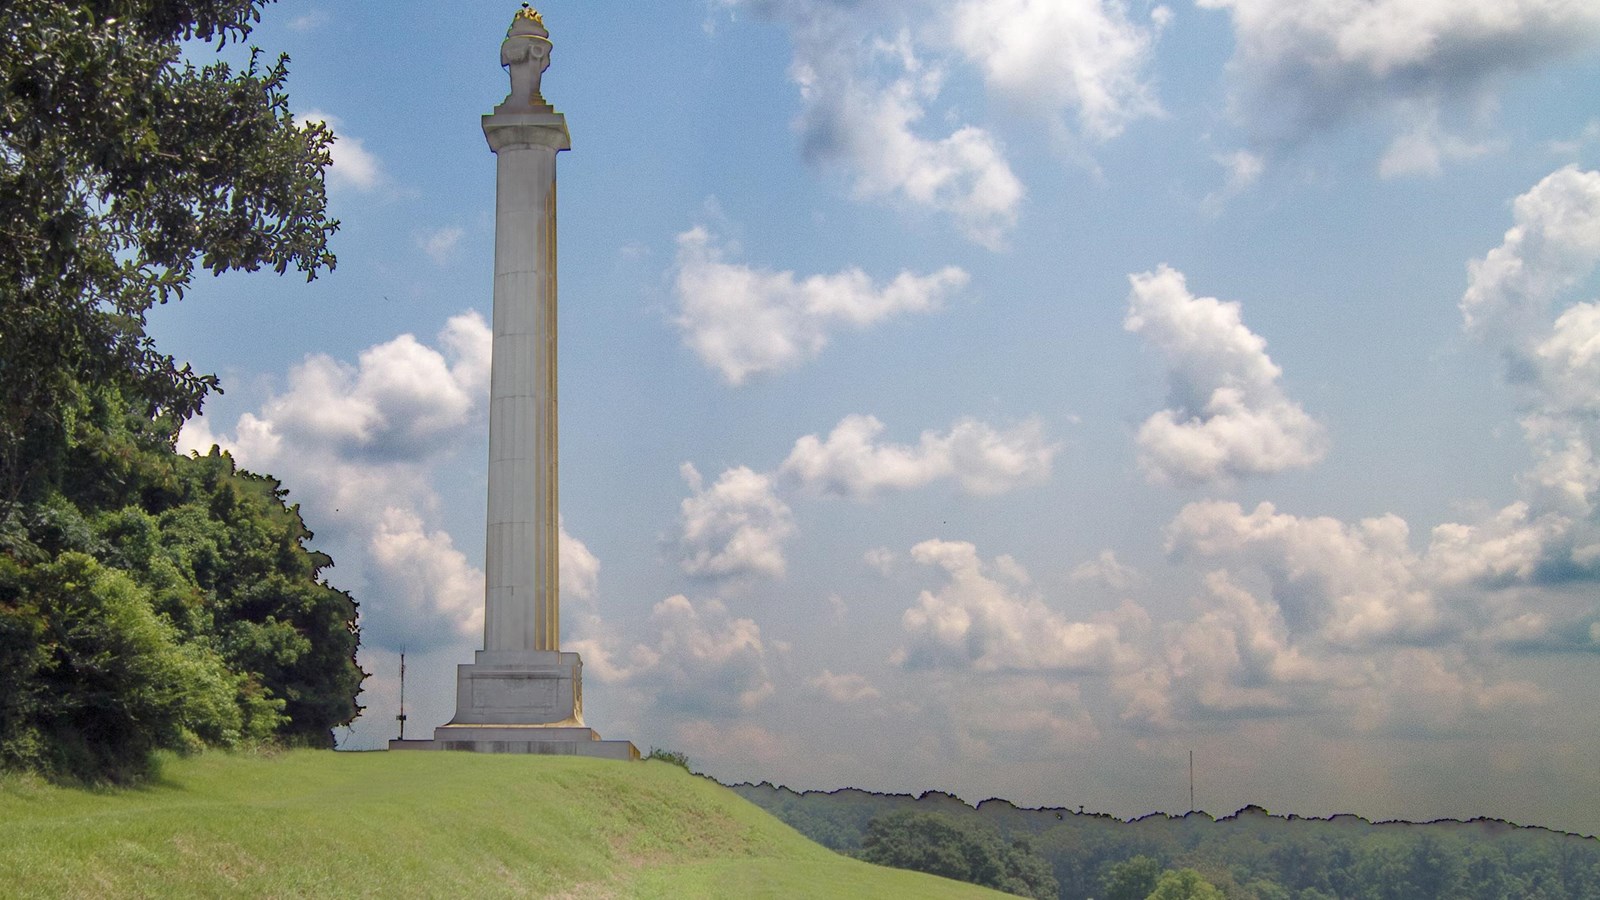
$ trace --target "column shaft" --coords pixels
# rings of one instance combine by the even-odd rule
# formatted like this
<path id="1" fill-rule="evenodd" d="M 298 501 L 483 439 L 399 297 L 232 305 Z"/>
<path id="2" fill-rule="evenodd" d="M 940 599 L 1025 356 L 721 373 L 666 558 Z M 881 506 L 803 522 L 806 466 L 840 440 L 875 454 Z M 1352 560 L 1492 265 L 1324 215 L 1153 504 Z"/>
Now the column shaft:
<path id="1" fill-rule="evenodd" d="M 565 145 L 566 129 L 559 116 L 485 116 L 485 133 L 497 156 L 497 183 L 493 339 L 490 398 L 490 446 L 485 564 L 486 580 L 485 649 L 489 651 L 559 650 L 559 556 L 557 407 L 556 154 Z"/>

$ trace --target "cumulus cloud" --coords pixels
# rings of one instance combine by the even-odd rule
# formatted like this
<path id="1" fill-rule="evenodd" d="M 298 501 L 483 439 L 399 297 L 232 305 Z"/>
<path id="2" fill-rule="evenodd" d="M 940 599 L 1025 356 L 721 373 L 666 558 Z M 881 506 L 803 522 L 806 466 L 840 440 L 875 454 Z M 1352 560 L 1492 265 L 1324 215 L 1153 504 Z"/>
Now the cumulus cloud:
<path id="1" fill-rule="evenodd" d="M 814 434 L 799 438 L 779 471 L 809 488 L 862 499 L 883 491 L 915 489 L 945 478 L 956 480 L 968 493 L 984 495 L 1001 493 L 1026 484 L 1040 483 L 1049 477 L 1053 456 L 1060 447 L 1045 440 L 1041 423 L 1034 419 L 1003 432 L 972 419 L 960 419 L 946 432 L 923 431 L 917 446 L 881 443 L 877 440 L 886 427 L 874 416 L 854 414 L 843 418 L 824 441 Z"/>
<path id="2" fill-rule="evenodd" d="M 363 616 L 363 638 L 375 645 L 393 648 L 410 646 L 419 649 L 456 639 L 466 640 L 482 634 L 484 613 L 484 572 L 469 564 L 464 554 L 454 547 L 451 536 L 441 530 L 427 528 L 414 510 L 386 506 L 367 544 L 376 589 L 370 611 L 383 614 Z"/>
<path id="3" fill-rule="evenodd" d="M 1235 77 L 1230 106 L 1258 144 L 1285 145 L 1375 111 L 1414 123 L 1417 109 L 1437 110 L 1442 103 L 1479 100 L 1498 78 L 1541 66 L 1600 44 L 1600 7 L 1570 0 L 1509 0 L 1493 3 L 1464 3 L 1453 0 L 1304 0 L 1292 4 L 1269 0 L 1200 0 L 1200 6 L 1228 11 L 1237 37 L 1230 72 Z M 1389 173 L 1433 171 L 1435 150 L 1451 151 L 1432 140 L 1433 150 L 1404 137 L 1388 156 Z"/>
<path id="4" fill-rule="evenodd" d="M 491 332 L 477 313 L 468 313 L 451 318 L 430 347 L 408 333 L 363 351 L 354 365 L 323 354 L 310 355 L 288 373 L 286 391 L 269 396 L 258 409 L 240 415 L 229 434 L 204 417 L 188 422 L 179 437 L 179 450 L 205 453 L 214 442 L 233 454 L 242 466 L 279 476 L 317 525 L 320 546 L 330 551 L 337 563 L 333 578 L 355 591 L 362 604 L 366 641 L 375 646 L 424 650 L 468 637 L 481 629 L 483 573 L 469 563 L 446 532 L 428 523 L 437 500 L 430 485 L 435 466 L 461 448 L 463 428 L 482 414 L 488 381 Z"/>
<path id="5" fill-rule="evenodd" d="M 802 39 L 791 72 L 801 94 L 803 108 L 799 122 L 807 157 L 820 162 L 842 162 L 855 173 L 855 192 L 862 198 L 887 198 L 951 216 L 968 239 L 997 250 L 1016 223 L 1024 189 L 1007 162 L 1000 142 L 986 129 L 967 124 L 942 137 L 926 138 L 916 130 L 925 115 L 925 104 L 938 96 L 942 83 L 942 71 L 924 66 L 905 31 L 893 42 L 878 40 L 856 55 L 842 51 L 851 43 L 836 44 L 821 52 Z M 884 80 L 872 74 L 873 64 L 887 61 L 900 70 L 898 75 Z"/>
<path id="6" fill-rule="evenodd" d="M 1164 265 L 1156 271 L 1129 276 L 1132 286 L 1125 328 L 1140 335 L 1164 357 L 1168 365 L 1173 406 L 1151 416 L 1138 431 L 1141 464 L 1151 481 L 1187 483 L 1214 482 L 1311 466 L 1325 454 L 1324 429 L 1281 390 L 1281 371 L 1266 354 L 1266 342 L 1242 323 L 1240 304 L 1190 294 L 1183 274 Z"/>
<path id="7" fill-rule="evenodd" d="M 807 681 L 807 685 L 835 704 L 850 704 L 878 698 L 882 695 L 863 675 L 849 673 L 835 674 L 825 668 L 821 673 Z"/>
<path id="8" fill-rule="evenodd" d="M 1600 266 L 1600 173 L 1567 166 L 1547 176 L 1513 202 L 1513 227 L 1506 232 L 1501 244 L 1468 264 L 1469 285 L 1460 303 L 1466 330 L 1503 354 L 1508 364 L 1508 375 L 1522 390 L 1526 407 L 1521 423 L 1535 463 L 1522 478 L 1535 514 L 1561 514 L 1585 520 L 1594 514 L 1596 492 L 1600 490 L 1600 425 L 1600 303 L 1571 297 Z M 1557 304 L 1562 300 L 1575 300 L 1558 311 Z"/>
<path id="9" fill-rule="evenodd" d="M 1247 567 L 1265 578 L 1287 624 L 1299 633 L 1309 633 L 1333 644 L 1357 646 L 1386 641 L 1418 640 L 1437 634 L 1444 624 L 1439 604 L 1426 582 L 1418 578 L 1419 560 L 1408 544 L 1408 525 L 1396 515 L 1371 517 L 1352 526 L 1330 517 L 1301 517 L 1280 513 L 1266 501 L 1247 513 L 1236 502 L 1204 501 L 1186 505 L 1167 527 L 1167 550 L 1179 559 L 1201 557 L 1223 562 L 1234 570 Z"/>
<path id="10" fill-rule="evenodd" d="M 1122 718 L 1137 730 L 1181 728 L 1183 723 L 1245 720 L 1284 716 L 1329 717 L 1339 729 L 1413 736 L 1455 734 L 1482 726 L 1515 727 L 1530 706 L 1542 701 L 1541 691 L 1528 682 L 1497 678 L 1459 646 L 1393 645 L 1354 652 L 1293 628 L 1285 619 L 1279 602 L 1242 587 L 1227 571 L 1215 571 L 1205 576 L 1205 594 L 1196 600 L 1202 611 L 1193 621 L 1167 625 L 1159 648 L 1143 665 L 1115 676 L 1114 687 L 1126 703 Z"/>
<path id="11" fill-rule="evenodd" d="M 1112 550 L 1108 549 L 1102 551 L 1095 560 L 1081 563 L 1070 572 L 1069 579 L 1075 582 L 1098 582 L 1118 591 L 1125 591 L 1142 582 L 1142 577 L 1137 570 L 1120 562 Z"/>
<path id="12" fill-rule="evenodd" d="M 382 167 L 378 157 L 366 149 L 362 140 L 343 132 L 341 123 L 337 118 L 321 111 L 313 110 L 296 117 L 300 125 L 321 122 L 334 134 L 335 139 L 330 151 L 332 164 L 326 171 L 327 184 L 332 189 L 350 189 L 362 192 L 369 192 L 377 188 L 384 180 Z"/>
<path id="13" fill-rule="evenodd" d="M 690 575 L 721 577 L 753 576 L 776 577 L 784 574 L 786 566 L 781 545 L 794 531 L 790 509 L 775 493 L 771 477 L 742 466 L 728 469 L 708 488 L 694 466 L 686 461 L 680 471 L 693 494 L 681 502 L 682 531 L 679 543 L 687 554 L 680 565 Z"/>
<path id="14" fill-rule="evenodd" d="M 982 71 L 987 86 L 1020 105 L 1073 113 L 1082 132 L 1097 141 L 1117 136 L 1133 120 L 1161 112 L 1146 74 L 1157 31 L 1171 13 L 1164 7 L 1156 7 L 1151 24 L 1142 25 L 1129 20 L 1125 3 L 1100 0 L 963 0 L 951 13 L 948 24 L 954 45 Z"/>
<path id="15" fill-rule="evenodd" d="M 671 596 L 654 605 L 650 620 L 651 637 L 620 653 L 613 649 L 618 642 L 601 635 L 565 642 L 566 647 L 582 654 L 586 665 L 601 681 L 635 688 L 654 705 L 665 705 L 687 714 L 728 718 L 755 710 L 776 691 L 769 669 L 769 655 L 773 651 L 763 639 L 760 627 L 750 618 L 732 616 L 722 604 L 712 599 L 697 605 L 682 595 Z"/>
<path id="16" fill-rule="evenodd" d="M 799 278 L 791 271 L 774 271 L 725 261 L 725 250 L 703 225 L 679 234 L 675 286 L 679 307 L 677 322 L 687 345 L 730 384 L 737 386 L 753 375 L 795 368 L 820 354 L 834 332 L 847 328 L 862 329 L 899 314 L 936 310 L 944 298 L 965 285 L 969 276 L 959 268 L 948 267 L 924 276 L 904 271 L 887 283 L 879 283 L 855 267 L 837 273 Z"/>
<path id="17" fill-rule="evenodd" d="M 1129 606 L 1120 617 L 1105 616 L 1091 622 L 1071 621 L 1050 608 L 1032 585 L 1026 571 L 1008 555 L 986 563 L 978 557 L 975 546 L 966 542 L 931 540 L 914 545 L 910 554 L 917 563 L 943 570 L 949 581 L 938 591 L 922 590 L 916 604 L 905 611 L 901 620 L 908 642 L 893 655 L 896 662 L 911 669 L 943 668 L 1009 672 L 1028 671 L 1109 672 L 1126 653 L 1122 638 L 1122 627 L 1143 619 L 1143 612 Z"/>
<path id="18" fill-rule="evenodd" d="M 1502 244 L 1468 264 L 1469 286 L 1460 303 L 1467 329 L 1486 338 L 1513 341 L 1512 349 L 1525 349 L 1527 342 L 1549 327 L 1549 311 L 1554 300 L 1577 285 L 1600 262 L 1600 173 L 1567 166 L 1549 175 L 1513 202 L 1513 226 L 1505 233 Z"/>
<path id="19" fill-rule="evenodd" d="M 913 5 L 837 3 L 831 0 L 721 0 L 724 7 L 749 9 L 786 25 L 795 49 L 790 74 L 801 95 L 801 111 L 796 123 L 808 161 L 840 165 L 853 175 L 855 195 L 863 200 L 885 200 L 950 217 L 969 239 L 997 249 L 1015 225 L 1024 189 L 1010 167 L 1000 143 L 987 129 L 968 124 L 940 128 L 927 126 L 927 107 L 941 95 L 944 67 L 926 60 L 910 26 L 921 19 Z"/>
<path id="20" fill-rule="evenodd" d="M 558 547 L 558 570 L 559 590 L 562 597 L 589 601 L 596 598 L 601 565 L 599 560 L 582 541 L 568 534 L 564 520 L 559 522 Z"/>

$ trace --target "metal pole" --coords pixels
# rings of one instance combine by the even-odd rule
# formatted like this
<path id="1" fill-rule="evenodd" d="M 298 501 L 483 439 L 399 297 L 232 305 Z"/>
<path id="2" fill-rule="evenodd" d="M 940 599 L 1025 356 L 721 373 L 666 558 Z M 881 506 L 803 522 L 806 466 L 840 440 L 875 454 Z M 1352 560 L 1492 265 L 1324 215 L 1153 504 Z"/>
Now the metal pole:
<path id="1" fill-rule="evenodd" d="M 399 739 L 404 741 L 404 729 L 407 718 L 405 711 L 404 697 L 405 665 L 405 655 L 403 649 L 400 655 L 400 709 L 399 713 L 396 717 L 399 723 Z"/>

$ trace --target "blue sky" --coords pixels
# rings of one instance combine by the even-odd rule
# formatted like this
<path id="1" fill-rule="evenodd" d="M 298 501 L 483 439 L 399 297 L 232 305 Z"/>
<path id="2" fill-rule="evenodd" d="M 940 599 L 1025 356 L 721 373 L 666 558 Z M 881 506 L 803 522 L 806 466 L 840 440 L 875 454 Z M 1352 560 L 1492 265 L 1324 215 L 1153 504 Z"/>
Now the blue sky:
<path id="1" fill-rule="evenodd" d="M 585 657 L 588 721 L 606 736 L 678 749 L 719 779 L 767 779 L 801 788 L 927 789 L 1135 815 L 1187 808 L 1187 751 L 1195 751 L 1201 808 L 1416 818 L 1488 816 L 1600 833 L 1600 425 L 1600 10 L 1566 0 L 1342 0 L 1125 3 L 1108 0 L 705 0 L 659 4 L 553 1 L 541 7 L 556 47 L 543 92 L 568 118 L 574 149 L 559 158 L 563 646 Z M 292 105 L 339 135 L 328 177 L 340 268 L 311 284 L 259 275 L 222 277 L 151 319 L 161 346 L 224 380 L 183 446 L 227 445 L 244 466 L 280 476 L 336 564 L 327 577 L 361 601 L 367 712 L 340 740 L 360 749 L 394 736 L 398 650 L 407 649 L 409 729 L 423 733 L 452 715 L 455 666 L 480 645 L 494 166 L 477 120 L 506 94 L 497 51 L 514 4 L 301 3 L 270 7 L 251 42 L 292 55 Z"/>

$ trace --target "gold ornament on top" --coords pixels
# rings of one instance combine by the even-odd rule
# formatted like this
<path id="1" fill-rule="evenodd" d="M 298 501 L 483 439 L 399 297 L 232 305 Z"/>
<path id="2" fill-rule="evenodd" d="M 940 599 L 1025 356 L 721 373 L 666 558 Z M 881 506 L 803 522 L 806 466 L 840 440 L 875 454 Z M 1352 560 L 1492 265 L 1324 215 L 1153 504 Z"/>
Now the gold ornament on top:
<path id="1" fill-rule="evenodd" d="M 544 25 L 544 17 L 531 6 L 523 3 L 522 10 L 517 10 L 517 14 L 510 19 L 510 29 L 506 29 L 506 37 L 530 37 L 539 40 L 550 40 L 550 32 Z M 531 22 L 519 30 L 517 25 L 523 22 Z"/>

